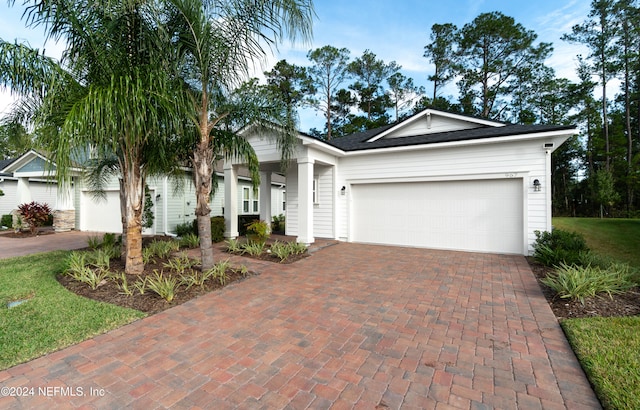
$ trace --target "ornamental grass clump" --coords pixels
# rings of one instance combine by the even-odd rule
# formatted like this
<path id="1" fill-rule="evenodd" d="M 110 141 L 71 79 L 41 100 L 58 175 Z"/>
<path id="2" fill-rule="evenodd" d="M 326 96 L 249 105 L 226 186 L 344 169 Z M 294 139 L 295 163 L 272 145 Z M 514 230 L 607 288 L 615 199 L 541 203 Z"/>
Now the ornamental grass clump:
<path id="1" fill-rule="evenodd" d="M 604 269 L 599 267 L 569 265 L 562 262 L 556 270 L 540 281 L 552 289 L 562 298 L 567 298 L 578 300 L 583 303 L 586 298 L 602 294 L 606 294 L 610 297 L 614 294 L 621 293 L 630 289 L 637 285 L 634 279 L 634 273 L 627 264 L 615 263 Z"/>
<path id="2" fill-rule="evenodd" d="M 180 284 L 179 280 L 177 278 L 170 276 L 165 276 L 162 271 L 154 270 L 153 275 L 147 278 L 146 285 L 147 288 L 155 293 L 168 302 L 171 302 L 174 298 Z"/>

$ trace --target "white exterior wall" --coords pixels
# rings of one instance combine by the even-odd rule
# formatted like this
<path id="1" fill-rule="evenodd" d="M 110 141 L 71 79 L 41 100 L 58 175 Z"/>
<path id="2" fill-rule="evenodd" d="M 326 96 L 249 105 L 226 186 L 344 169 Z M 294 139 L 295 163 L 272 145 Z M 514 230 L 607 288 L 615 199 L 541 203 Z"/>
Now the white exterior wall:
<path id="1" fill-rule="evenodd" d="M 534 230 L 547 230 L 551 215 L 547 213 L 547 196 L 550 188 L 545 171 L 546 154 L 540 140 L 526 141 L 455 147 L 440 149 L 427 149 L 403 151 L 390 151 L 386 153 L 351 156 L 339 158 L 339 176 L 336 186 L 347 186 L 347 195 L 338 197 L 336 214 L 337 218 L 337 236 L 342 240 L 349 240 L 349 214 L 350 188 L 353 184 L 366 183 L 405 181 L 437 181 L 498 178 L 516 178 L 522 180 L 524 225 L 523 229 L 529 248 L 535 239 Z M 536 177 L 542 183 L 542 191 L 533 192 L 532 182 Z"/>
<path id="2" fill-rule="evenodd" d="M 46 182 L 41 182 L 34 180 L 30 180 L 29 184 L 32 200 L 39 203 L 45 203 L 54 211 L 57 199 L 57 184 Z M 0 182 L 0 189 L 4 192 L 4 196 L 0 196 L 0 215 L 10 214 L 12 210 L 17 209 L 18 204 L 17 201 L 17 180 L 5 177 L 4 181 Z"/>

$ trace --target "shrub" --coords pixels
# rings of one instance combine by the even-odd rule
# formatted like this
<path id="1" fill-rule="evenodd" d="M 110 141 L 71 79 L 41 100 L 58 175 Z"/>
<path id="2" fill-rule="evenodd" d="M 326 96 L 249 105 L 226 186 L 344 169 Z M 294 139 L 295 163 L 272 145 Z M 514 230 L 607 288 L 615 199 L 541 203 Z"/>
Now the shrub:
<path id="1" fill-rule="evenodd" d="M 2 216 L 0 220 L 0 225 L 3 226 L 8 227 L 6 228 L 12 227 L 13 219 L 12 215 L 8 214 L 7 216 L 7 214 Z"/>
<path id="2" fill-rule="evenodd" d="M 182 236 L 179 241 L 181 247 L 193 248 L 197 248 L 199 245 L 199 237 L 193 233 L 189 233 L 189 234 Z"/>
<path id="3" fill-rule="evenodd" d="M 534 252 L 534 258 L 539 262 L 547 266 L 556 266 L 564 263 L 568 265 L 579 264 L 581 259 L 581 254 L 589 251 L 583 236 L 575 232 L 569 232 L 555 229 L 550 232 L 546 231 L 542 232 L 535 230 L 536 240 L 533 246 Z"/>
<path id="4" fill-rule="evenodd" d="M 97 236 L 92 236 L 87 239 L 88 245 L 89 248 L 93 250 L 98 249 L 102 243 L 100 238 Z"/>
<path id="5" fill-rule="evenodd" d="M 265 221 L 261 220 L 254 220 L 254 221 L 246 225 L 247 231 L 246 235 L 249 242 L 256 242 L 264 244 L 270 235 L 270 230 L 269 226 Z"/>
<path id="6" fill-rule="evenodd" d="M 291 249 L 288 245 L 287 243 L 277 241 L 271 245 L 270 250 L 273 255 L 279 258 L 281 262 L 287 259 L 291 253 Z"/>
<path id="7" fill-rule="evenodd" d="M 51 210 L 47 204 L 42 204 L 32 201 L 31 203 L 27 203 L 19 205 L 18 209 L 24 221 L 28 223 L 31 232 L 34 236 L 37 233 L 38 227 L 42 226 L 48 221 Z"/>
<path id="8" fill-rule="evenodd" d="M 194 225 L 193 223 L 185 222 L 186 223 L 178 224 L 176 227 L 176 235 L 180 237 L 183 237 L 189 234 L 193 234 L 197 235 L 197 224 L 195 224 L 195 228 L 194 230 Z"/>
<path id="9" fill-rule="evenodd" d="M 223 216 L 216 216 L 211 218 L 211 234 L 212 242 L 216 243 L 220 242 L 224 240 L 225 224 L 225 220 Z"/>
<path id="10" fill-rule="evenodd" d="M 284 232 L 285 230 L 285 214 L 281 214 L 277 216 L 272 216 L 272 224 L 271 226 L 272 232 Z"/>
<path id="11" fill-rule="evenodd" d="M 570 266 L 562 262 L 556 270 L 541 281 L 552 289 L 562 298 L 568 298 L 580 300 L 583 304 L 585 298 L 594 296 L 603 293 L 610 295 L 623 292 L 634 287 L 633 273 L 629 266 L 624 264 L 613 264 L 609 268 L 605 269 L 589 266 Z"/>
<path id="12" fill-rule="evenodd" d="M 180 256 L 172 258 L 167 262 L 163 264 L 163 266 L 172 269 L 180 274 L 184 274 L 187 269 L 191 269 L 197 262 L 191 259 L 185 254 L 181 254 Z"/>

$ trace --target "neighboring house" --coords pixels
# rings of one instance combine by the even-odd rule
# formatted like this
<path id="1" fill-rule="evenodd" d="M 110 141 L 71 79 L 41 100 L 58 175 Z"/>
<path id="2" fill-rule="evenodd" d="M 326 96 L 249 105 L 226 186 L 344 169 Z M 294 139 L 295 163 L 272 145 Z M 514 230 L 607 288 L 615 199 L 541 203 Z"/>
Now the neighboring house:
<path id="1" fill-rule="evenodd" d="M 51 165 L 47 158 L 32 149 L 17 159 L 4 161 L 0 165 L 0 188 L 6 194 L 0 198 L 0 214 L 8 214 L 22 203 L 34 201 L 48 204 L 54 212 L 54 225 L 57 230 L 75 229 L 85 231 L 121 233 L 122 229 L 120 212 L 119 183 L 115 177 L 108 183 L 102 196 L 96 196 L 83 182 L 81 168 L 74 169 L 71 186 L 63 190 L 49 178 L 55 175 L 55 165 Z M 176 182 L 167 177 L 151 177 L 147 182 L 153 203 L 154 225 L 143 232 L 147 234 L 175 234 L 177 225 L 193 221 L 196 201 L 193 185 L 187 170 L 180 190 L 176 188 Z M 261 211 L 261 190 L 253 191 L 250 179 L 241 172 L 238 181 L 237 215 L 259 215 Z M 268 207 L 277 215 L 284 213 L 284 178 L 276 175 L 271 181 L 269 195 L 263 195 L 273 201 Z M 224 182 L 221 174 L 217 173 L 218 188 L 211 202 L 211 216 L 224 215 Z M 67 223 L 59 223 L 63 215 Z"/>
<path id="2" fill-rule="evenodd" d="M 5 196 L 0 196 L 0 215 L 5 215 L 9 214 L 16 209 L 19 204 L 35 201 L 41 203 L 45 203 L 54 209 L 57 199 L 57 185 L 51 182 L 43 171 L 48 160 L 43 156 L 32 150 L 17 159 L 0 160 L 0 189 L 4 192 Z"/>
<path id="3" fill-rule="evenodd" d="M 551 153 L 578 130 L 574 126 L 513 125 L 434 110 L 427 109 L 399 123 L 325 142 L 306 135 L 299 135 L 295 157 L 286 174 L 287 197 L 286 234 L 297 236 L 298 242 L 313 243 L 316 237 L 337 239 L 343 241 L 498 253 L 531 254 L 536 230 L 551 230 Z M 277 172 L 279 163 L 278 149 L 268 136 L 249 126 L 243 133 L 257 153 L 267 183 L 270 172 Z M 225 184 L 228 209 L 238 209 L 233 202 L 239 188 L 232 184 Z M 227 163 L 225 167 L 225 180 L 235 181 L 239 163 Z M 226 236 L 235 237 L 238 233 L 235 215 L 228 215 Z M 270 218 L 269 209 L 263 208 L 262 219 Z"/>

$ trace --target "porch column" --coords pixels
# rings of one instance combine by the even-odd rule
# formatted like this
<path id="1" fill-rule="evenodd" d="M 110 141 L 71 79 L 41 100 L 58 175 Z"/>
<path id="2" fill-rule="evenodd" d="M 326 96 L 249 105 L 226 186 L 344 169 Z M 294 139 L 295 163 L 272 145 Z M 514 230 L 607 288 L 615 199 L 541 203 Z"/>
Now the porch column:
<path id="1" fill-rule="evenodd" d="M 54 230 L 57 232 L 69 231 L 75 228 L 75 208 L 73 202 L 73 187 L 71 181 L 68 181 L 57 185 L 57 196 L 56 205 L 53 214 L 53 222 Z"/>
<path id="2" fill-rule="evenodd" d="M 16 205 L 16 209 L 18 205 L 32 202 L 31 191 L 30 193 L 29 177 L 19 177 L 17 180 Z"/>
<path id="3" fill-rule="evenodd" d="M 238 229 L 238 197 L 237 193 L 238 185 L 238 177 L 237 168 L 232 164 L 225 161 L 224 168 L 224 178 L 225 196 L 224 203 L 225 231 L 224 236 L 227 238 L 237 238 L 239 234 Z"/>
<path id="4" fill-rule="evenodd" d="M 313 196 L 314 160 L 307 158 L 302 158 L 298 160 L 298 233 L 297 242 L 302 243 L 309 244 L 314 242 L 313 229 L 314 221 Z"/>
<path id="5" fill-rule="evenodd" d="M 260 172 L 260 195 L 259 199 L 260 213 L 260 219 L 266 221 L 270 226 L 272 217 L 271 204 L 271 172 Z"/>

